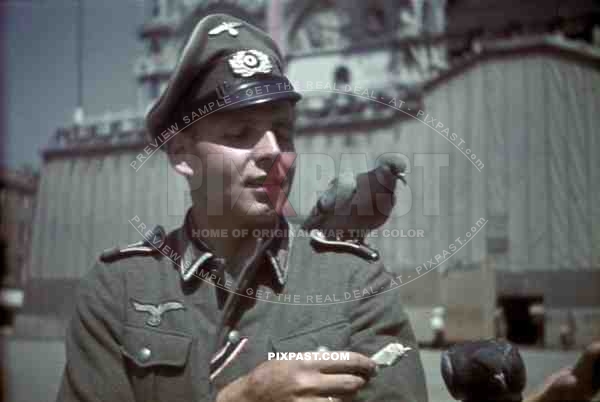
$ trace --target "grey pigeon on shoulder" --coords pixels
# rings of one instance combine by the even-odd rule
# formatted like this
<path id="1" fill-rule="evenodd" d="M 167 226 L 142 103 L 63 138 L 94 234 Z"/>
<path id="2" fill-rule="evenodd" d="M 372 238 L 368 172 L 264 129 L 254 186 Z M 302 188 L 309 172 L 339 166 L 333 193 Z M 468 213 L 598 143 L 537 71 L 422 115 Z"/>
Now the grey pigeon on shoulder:
<path id="1" fill-rule="evenodd" d="M 314 229 L 320 229 L 328 238 L 335 237 L 339 240 L 350 240 L 362 242 L 366 234 L 384 224 L 387 220 L 396 202 L 394 193 L 398 178 L 406 184 L 405 176 L 406 166 L 405 162 L 395 155 L 390 154 L 379 159 L 376 168 L 355 176 L 351 173 L 345 173 L 330 182 L 328 189 L 321 195 L 302 226 L 304 230 L 310 231 Z M 333 233 L 343 234 L 340 236 L 329 236 Z"/>

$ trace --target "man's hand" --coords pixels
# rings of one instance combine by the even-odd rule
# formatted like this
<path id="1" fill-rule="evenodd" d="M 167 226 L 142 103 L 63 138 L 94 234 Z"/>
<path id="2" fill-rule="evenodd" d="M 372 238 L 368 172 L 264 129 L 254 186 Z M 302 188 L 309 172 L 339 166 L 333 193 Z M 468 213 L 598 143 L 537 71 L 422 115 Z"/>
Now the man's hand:
<path id="1" fill-rule="evenodd" d="M 597 393 L 600 386 L 598 382 L 600 354 L 600 341 L 593 343 L 586 347 L 585 351 L 580 357 L 574 367 L 566 367 L 548 377 L 541 390 L 536 394 L 527 398 L 524 402 L 589 401 Z"/>
<path id="2" fill-rule="evenodd" d="M 228 402 L 232 401 L 247 402 L 261 401 L 266 402 L 314 402 L 319 401 L 328 402 L 332 400 L 336 401 L 340 398 L 351 397 L 368 382 L 369 378 L 374 375 L 376 367 L 375 362 L 363 355 L 353 352 L 348 352 L 350 360 L 304 360 L 284 361 L 272 360 L 264 362 L 249 373 L 223 388 L 218 395 L 217 402 Z"/>

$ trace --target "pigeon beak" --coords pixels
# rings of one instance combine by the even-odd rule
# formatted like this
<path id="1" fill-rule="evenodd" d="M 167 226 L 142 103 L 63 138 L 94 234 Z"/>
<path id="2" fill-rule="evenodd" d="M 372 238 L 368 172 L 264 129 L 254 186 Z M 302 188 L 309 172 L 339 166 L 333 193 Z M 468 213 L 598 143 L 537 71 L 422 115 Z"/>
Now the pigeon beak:
<path id="1" fill-rule="evenodd" d="M 396 177 L 396 178 L 400 180 L 406 185 L 407 185 L 407 180 L 406 182 L 405 173 L 403 172 L 399 172 L 395 175 Z"/>
<path id="2" fill-rule="evenodd" d="M 395 178 L 401 180 L 405 185 L 407 184 L 406 179 L 406 166 L 404 165 L 393 164 L 388 166 L 388 172 L 392 174 Z"/>

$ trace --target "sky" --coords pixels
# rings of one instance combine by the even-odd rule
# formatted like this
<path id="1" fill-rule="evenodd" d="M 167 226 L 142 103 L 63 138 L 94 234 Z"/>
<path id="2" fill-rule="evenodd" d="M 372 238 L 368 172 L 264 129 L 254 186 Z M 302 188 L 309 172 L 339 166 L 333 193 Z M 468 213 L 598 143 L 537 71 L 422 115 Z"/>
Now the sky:
<path id="1" fill-rule="evenodd" d="M 20 0 L 0 1 L 0 90 L 2 94 L 0 106 L 0 129 L 3 153 L 1 163 L 3 167 L 18 168 L 26 162 L 39 169 L 41 163 L 40 150 L 46 147 L 57 128 L 72 123 L 74 110 L 77 102 L 76 26 L 77 0 Z M 83 104 L 86 115 L 96 115 L 135 107 L 137 86 L 133 73 L 134 60 L 143 53 L 143 42 L 139 39 L 138 30 L 143 20 L 143 0 L 82 0 L 84 25 L 83 66 Z"/>

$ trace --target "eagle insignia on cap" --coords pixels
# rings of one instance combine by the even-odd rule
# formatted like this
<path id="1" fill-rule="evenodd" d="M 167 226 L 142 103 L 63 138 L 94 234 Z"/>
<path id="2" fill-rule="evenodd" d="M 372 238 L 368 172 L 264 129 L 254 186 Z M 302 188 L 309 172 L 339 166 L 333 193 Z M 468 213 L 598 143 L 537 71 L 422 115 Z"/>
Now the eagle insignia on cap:
<path id="1" fill-rule="evenodd" d="M 252 49 L 253 50 L 242 50 L 235 53 L 229 58 L 228 62 L 234 73 L 243 77 L 250 77 L 257 73 L 261 73 L 266 74 L 271 72 L 273 67 L 269 59 L 268 55 L 260 51 Z"/>
<path id="2" fill-rule="evenodd" d="M 215 36 L 220 34 L 223 32 L 227 31 L 231 36 L 235 37 L 239 34 L 239 30 L 235 29 L 243 25 L 242 23 L 238 22 L 223 22 L 208 32 L 209 36 Z"/>

